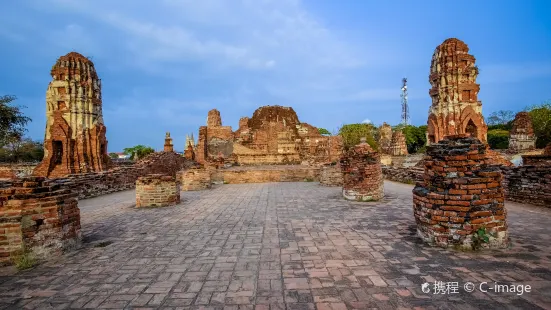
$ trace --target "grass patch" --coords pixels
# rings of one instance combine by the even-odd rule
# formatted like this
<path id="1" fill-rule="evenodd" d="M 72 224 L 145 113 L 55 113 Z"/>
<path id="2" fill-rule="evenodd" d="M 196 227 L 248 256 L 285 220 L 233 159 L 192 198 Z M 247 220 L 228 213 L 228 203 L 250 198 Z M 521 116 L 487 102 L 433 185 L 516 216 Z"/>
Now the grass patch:
<path id="1" fill-rule="evenodd" d="M 94 247 L 98 248 L 101 247 L 105 247 L 113 243 L 112 241 L 103 241 L 101 242 L 100 242 L 94 245 Z"/>
<path id="2" fill-rule="evenodd" d="M 314 182 L 314 179 L 312 178 L 307 178 L 306 177 L 305 182 Z"/>
<path id="3" fill-rule="evenodd" d="M 22 270 L 29 269 L 33 267 L 37 264 L 37 261 L 33 253 L 25 248 L 24 249 L 18 252 L 11 255 L 11 258 L 13 262 L 18 270 Z"/>

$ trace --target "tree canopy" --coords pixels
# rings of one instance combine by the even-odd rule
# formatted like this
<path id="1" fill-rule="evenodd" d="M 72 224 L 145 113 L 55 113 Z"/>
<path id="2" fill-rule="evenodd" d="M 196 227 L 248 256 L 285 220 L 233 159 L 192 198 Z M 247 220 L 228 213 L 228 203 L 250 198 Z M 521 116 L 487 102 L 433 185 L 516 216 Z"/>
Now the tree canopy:
<path id="1" fill-rule="evenodd" d="M 327 129 L 323 128 L 318 128 L 318 132 L 322 135 L 331 135 L 331 131 L 330 133 Z"/>
<path id="2" fill-rule="evenodd" d="M 4 96 L 0 96 L 0 147 L 13 142 L 20 141 L 26 131 L 25 125 L 32 120 L 22 114 L 21 109 L 26 107 L 22 106 L 12 105 L 12 102 L 16 100 L 15 96 L 8 95 Z"/>
<path id="3" fill-rule="evenodd" d="M 378 150 L 378 145 L 374 138 L 375 134 L 377 130 L 372 124 L 362 123 L 358 123 L 356 124 L 346 124 L 339 128 L 339 135 L 342 136 L 344 149 L 346 150 L 360 143 L 360 139 L 365 136 L 366 141 L 373 149 Z"/>
<path id="4" fill-rule="evenodd" d="M 544 148 L 547 144 L 551 142 L 551 99 L 539 105 L 534 105 L 526 109 L 529 114 L 530 114 L 534 131 L 536 138 L 536 148 Z"/>
<path id="5" fill-rule="evenodd" d="M 395 128 L 395 130 L 402 130 L 403 133 L 406 139 L 406 143 L 409 154 L 413 154 L 424 150 L 424 146 L 426 145 L 426 137 L 427 125 L 418 126 L 410 125 L 405 126 L 401 125 Z"/>
<path id="6" fill-rule="evenodd" d="M 129 148 L 125 148 L 123 151 L 125 154 L 130 155 L 130 159 L 133 160 L 137 160 L 142 158 L 150 154 L 155 152 L 153 148 L 147 146 L 141 145 L 137 145 Z"/>

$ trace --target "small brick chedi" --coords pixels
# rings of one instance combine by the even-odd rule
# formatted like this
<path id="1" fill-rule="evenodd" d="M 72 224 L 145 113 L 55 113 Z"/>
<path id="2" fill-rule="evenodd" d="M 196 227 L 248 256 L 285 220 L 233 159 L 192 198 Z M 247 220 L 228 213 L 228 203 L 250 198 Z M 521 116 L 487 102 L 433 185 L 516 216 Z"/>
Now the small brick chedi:
<path id="1" fill-rule="evenodd" d="M 416 220 L 418 234 L 424 241 L 432 245 L 443 247 L 457 247 L 470 250 L 478 245 L 488 248 L 500 248 L 508 246 L 508 236 L 506 218 L 506 210 L 504 206 L 504 191 L 502 187 L 502 173 L 498 165 L 488 164 L 492 162 L 486 153 L 486 144 L 475 138 L 462 134 L 448 137 L 438 143 L 428 146 L 425 161 L 425 170 L 423 182 L 419 182 L 413 190 L 414 215 Z M 477 237 L 481 228 L 485 228 L 489 242 L 477 241 Z"/>
<path id="2" fill-rule="evenodd" d="M 103 122 L 102 111 L 101 83 L 93 64 L 89 59 L 76 52 L 72 52 L 64 56 L 60 57 L 52 68 L 51 73 L 53 79 L 49 84 L 46 94 L 46 112 L 47 118 L 44 145 L 45 152 L 43 161 L 34 169 L 33 176 L 57 177 L 77 173 L 96 172 L 106 170 L 109 160 L 107 153 L 106 127 Z"/>
<path id="3" fill-rule="evenodd" d="M 406 140 L 405 136 L 404 135 L 401 130 L 397 130 L 393 132 L 391 141 L 390 150 L 390 155 L 397 156 L 404 156 L 408 155 Z"/>
<path id="4" fill-rule="evenodd" d="M 178 204 L 180 201 L 180 186 L 175 177 L 174 176 L 159 174 L 151 174 L 137 178 L 136 183 L 136 207 L 163 207 Z"/>
<path id="5" fill-rule="evenodd" d="M 65 250 L 78 246 L 81 240 L 80 213 L 77 203 L 77 193 L 72 191 L 67 187 L 63 187 L 58 184 L 51 184 L 42 177 L 28 177 L 20 179 L 13 180 L 12 187 L 0 189 L 0 248 L 0 264 L 9 263 L 10 257 L 24 250 L 32 252 L 38 259 L 45 259 L 51 256 L 60 254 Z"/>
<path id="6" fill-rule="evenodd" d="M 487 128 L 482 115 L 482 104 L 477 97 L 480 88 L 476 81 L 478 73 L 478 68 L 475 64 L 475 57 L 469 54 L 469 47 L 463 42 L 455 38 L 449 38 L 437 47 L 432 57 L 429 80 L 432 87 L 429 92 L 432 99 L 432 104 L 429 111 L 427 134 L 427 144 L 436 143 L 448 135 L 469 133 L 483 142 L 487 142 Z"/>
<path id="7" fill-rule="evenodd" d="M 509 150 L 515 152 L 535 149 L 535 145 L 536 139 L 534 132 L 530 115 L 526 112 L 518 112 L 514 120 L 512 128 L 510 132 L 509 145 Z"/>
<path id="8" fill-rule="evenodd" d="M 340 162 L 343 175 L 343 195 L 345 199 L 360 201 L 373 201 L 378 200 L 384 197 L 384 180 L 382 172 L 382 168 L 380 162 L 380 154 L 372 149 L 370 145 L 366 143 L 366 139 L 362 138 L 360 143 L 346 152 L 342 157 Z"/>
<path id="9" fill-rule="evenodd" d="M 170 136 L 170 132 L 166 132 L 165 137 L 164 147 L 163 151 L 166 152 L 172 152 L 174 151 L 173 146 L 172 138 Z"/>

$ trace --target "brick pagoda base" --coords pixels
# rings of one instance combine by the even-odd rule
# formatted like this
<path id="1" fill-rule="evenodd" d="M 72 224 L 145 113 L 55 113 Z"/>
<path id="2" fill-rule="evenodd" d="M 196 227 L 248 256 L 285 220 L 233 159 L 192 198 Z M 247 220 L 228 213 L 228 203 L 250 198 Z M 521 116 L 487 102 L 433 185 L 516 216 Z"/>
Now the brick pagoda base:
<path id="1" fill-rule="evenodd" d="M 506 210 L 504 206 L 504 192 L 501 184 L 502 174 L 498 166 L 487 164 L 492 161 L 486 153 L 486 146 L 477 139 L 466 135 L 450 136 L 436 144 L 430 145 L 427 149 L 425 161 L 425 170 L 423 182 L 419 182 L 413 190 L 414 214 L 416 221 L 418 234 L 424 241 L 432 245 L 443 247 L 457 247 L 463 249 L 469 249 L 476 248 L 477 244 L 482 248 L 500 248 L 508 246 L 508 238 L 506 218 Z M 489 242 L 478 242 L 475 235 L 484 228 Z"/>
<path id="2" fill-rule="evenodd" d="M 187 170 L 186 170 L 181 173 L 181 177 L 182 191 L 193 191 L 207 189 L 211 187 L 211 179 L 209 170 L 202 168 L 192 168 Z"/>

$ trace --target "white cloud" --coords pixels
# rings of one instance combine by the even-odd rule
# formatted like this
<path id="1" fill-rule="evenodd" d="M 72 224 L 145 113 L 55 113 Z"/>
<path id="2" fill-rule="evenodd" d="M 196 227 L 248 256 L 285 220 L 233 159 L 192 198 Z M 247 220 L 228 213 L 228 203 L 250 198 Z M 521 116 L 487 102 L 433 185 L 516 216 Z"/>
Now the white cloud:
<path id="1" fill-rule="evenodd" d="M 361 122 L 367 124 L 371 123 L 373 122 L 369 119 L 365 119 Z"/>

